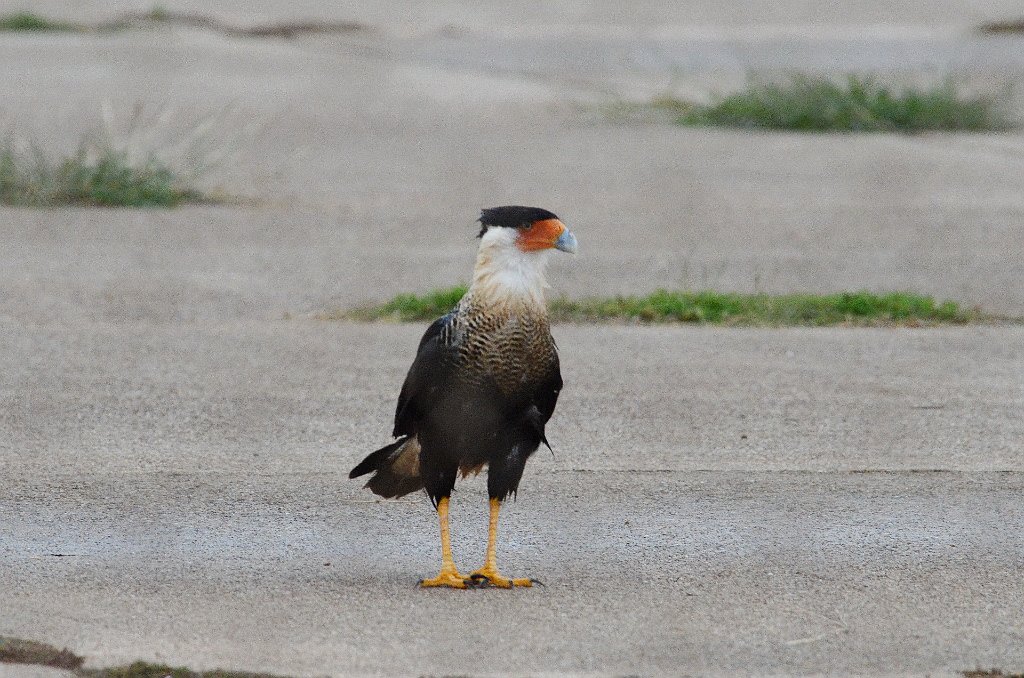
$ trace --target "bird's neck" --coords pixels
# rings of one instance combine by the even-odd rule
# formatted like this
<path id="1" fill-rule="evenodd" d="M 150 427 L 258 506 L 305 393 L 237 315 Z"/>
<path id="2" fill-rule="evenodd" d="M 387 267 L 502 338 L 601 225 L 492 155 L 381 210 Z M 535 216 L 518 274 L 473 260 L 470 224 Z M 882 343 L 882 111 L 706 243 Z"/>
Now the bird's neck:
<path id="1" fill-rule="evenodd" d="M 492 247 L 482 246 L 478 254 L 469 295 L 474 305 L 479 304 L 497 310 L 546 314 L 544 291 L 548 286 L 545 277 L 546 253 L 523 252 L 516 247 Z"/>

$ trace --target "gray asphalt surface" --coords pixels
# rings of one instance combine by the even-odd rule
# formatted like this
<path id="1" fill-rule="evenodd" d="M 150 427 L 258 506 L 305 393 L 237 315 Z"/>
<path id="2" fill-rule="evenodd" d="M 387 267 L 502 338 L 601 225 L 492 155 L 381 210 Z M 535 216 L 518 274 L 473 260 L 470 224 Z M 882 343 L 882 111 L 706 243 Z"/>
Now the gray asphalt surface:
<path id="1" fill-rule="evenodd" d="M 499 558 L 507 574 L 536 576 L 547 586 L 524 591 L 417 591 L 412 585 L 438 568 L 436 520 L 425 498 L 378 503 L 346 473 L 364 454 L 387 442 L 395 397 L 423 327 L 316 321 L 315 313 L 466 280 L 473 258 L 473 220 L 479 207 L 510 202 L 535 203 L 557 211 L 581 238 L 581 256 L 557 260 L 550 275 L 555 295 L 639 293 L 661 286 L 768 292 L 908 289 L 1024 315 L 1024 137 L 1018 133 L 913 137 L 769 134 L 688 129 L 607 114 L 609 107 L 670 92 L 700 98 L 741 85 L 748 72 L 873 70 L 900 81 L 932 82 L 952 70 L 980 92 L 1021 80 L 1022 37 L 982 38 L 973 30 L 980 21 L 1015 17 L 1017 3 L 706 4 L 657 2 L 624 14 L 616 3 L 550 3 L 524 10 L 505 3 L 406 3 L 400 12 L 365 3 L 240 3 L 161 2 L 170 10 L 200 9 L 237 24 L 310 17 L 364 22 L 363 31 L 291 40 L 252 40 L 177 26 L 107 35 L 0 35 L 0 125 L 32 137 L 48 152 L 68 152 L 105 111 L 115 139 L 131 152 L 188 161 L 224 159 L 198 179 L 204 187 L 252 199 L 246 204 L 161 211 L 0 208 L 0 633 L 71 647 L 95 667 L 136 660 L 302 674 L 950 674 L 979 666 L 1024 672 L 1024 443 L 1024 328 L 1011 325 L 909 330 L 556 327 L 567 385 L 549 432 L 556 452 L 532 459 L 518 500 L 503 512 Z M 452 509 L 456 557 L 464 571 L 482 564 L 486 522 L 483 478 L 460 484 Z M 150 4 L 46 1 L 36 11 L 91 21 Z M 3 678 L 41 677 L 45 671 L 0 665 Z M 127 120 L 136 103 L 147 110 L 141 130 Z"/>

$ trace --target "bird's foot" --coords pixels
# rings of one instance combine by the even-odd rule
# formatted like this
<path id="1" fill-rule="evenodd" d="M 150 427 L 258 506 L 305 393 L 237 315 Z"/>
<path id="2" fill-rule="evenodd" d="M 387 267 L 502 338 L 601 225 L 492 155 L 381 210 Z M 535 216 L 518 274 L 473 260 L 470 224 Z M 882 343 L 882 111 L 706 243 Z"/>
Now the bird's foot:
<path id="1" fill-rule="evenodd" d="M 495 567 L 488 567 L 486 566 L 473 572 L 470 576 L 471 581 L 482 587 L 491 586 L 503 588 L 524 587 L 530 587 L 535 583 L 540 583 L 539 581 L 528 578 L 508 578 L 501 575 Z"/>
<path id="2" fill-rule="evenodd" d="M 438 587 L 447 587 L 461 589 L 465 589 L 475 586 L 474 580 L 467 578 L 462 575 L 454 568 L 442 568 L 438 576 L 430 579 L 423 579 L 418 582 L 419 587 L 423 588 Z"/>

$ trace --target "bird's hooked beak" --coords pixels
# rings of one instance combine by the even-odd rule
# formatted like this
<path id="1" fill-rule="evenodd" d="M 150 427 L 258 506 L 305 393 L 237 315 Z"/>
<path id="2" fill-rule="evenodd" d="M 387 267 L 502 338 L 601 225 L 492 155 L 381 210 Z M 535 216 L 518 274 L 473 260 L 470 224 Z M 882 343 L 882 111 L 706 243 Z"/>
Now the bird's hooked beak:
<path id="1" fill-rule="evenodd" d="M 561 251 L 573 254 L 577 252 L 578 246 L 576 238 L 570 230 L 566 226 L 555 242 L 554 247 Z"/>

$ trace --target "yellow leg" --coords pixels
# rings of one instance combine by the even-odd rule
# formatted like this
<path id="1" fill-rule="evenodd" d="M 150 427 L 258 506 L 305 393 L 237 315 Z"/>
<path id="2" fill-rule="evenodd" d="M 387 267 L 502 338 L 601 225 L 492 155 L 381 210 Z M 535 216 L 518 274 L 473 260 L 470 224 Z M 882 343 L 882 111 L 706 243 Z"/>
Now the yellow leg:
<path id="1" fill-rule="evenodd" d="M 452 555 L 448 517 L 448 510 L 449 500 L 446 496 L 438 500 L 437 511 L 440 522 L 442 553 L 442 566 L 439 574 L 436 578 L 420 580 L 419 585 L 423 587 L 449 587 L 463 589 L 467 588 L 467 581 L 457 570 Z"/>
<path id="2" fill-rule="evenodd" d="M 485 565 L 471 574 L 471 579 L 482 584 L 504 588 L 521 587 L 531 587 L 534 580 L 527 578 L 519 578 L 511 579 L 503 576 L 498 572 L 496 553 L 497 532 L 498 520 L 501 503 L 499 499 L 494 498 L 490 500 L 490 510 L 489 533 Z"/>

